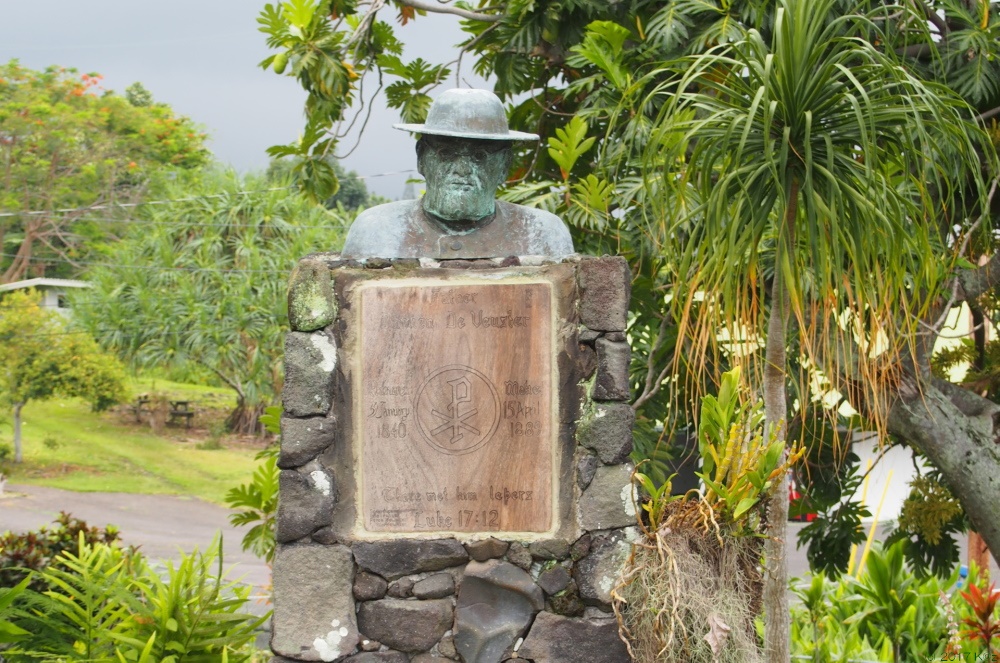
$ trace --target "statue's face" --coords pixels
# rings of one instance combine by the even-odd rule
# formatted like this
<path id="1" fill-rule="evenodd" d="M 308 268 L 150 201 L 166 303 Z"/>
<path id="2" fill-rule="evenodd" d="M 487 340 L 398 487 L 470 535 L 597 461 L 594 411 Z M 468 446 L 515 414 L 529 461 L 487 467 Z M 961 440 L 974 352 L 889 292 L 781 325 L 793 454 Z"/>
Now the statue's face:
<path id="1" fill-rule="evenodd" d="M 495 209 L 495 194 L 497 189 L 505 180 L 509 166 L 510 144 L 503 141 L 452 138 L 436 136 L 425 136 L 418 152 L 418 170 L 426 180 L 426 191 L 422 203 L 424 210 L 443 220 L 453 222 L 473 222 L 492 214 Z"/>

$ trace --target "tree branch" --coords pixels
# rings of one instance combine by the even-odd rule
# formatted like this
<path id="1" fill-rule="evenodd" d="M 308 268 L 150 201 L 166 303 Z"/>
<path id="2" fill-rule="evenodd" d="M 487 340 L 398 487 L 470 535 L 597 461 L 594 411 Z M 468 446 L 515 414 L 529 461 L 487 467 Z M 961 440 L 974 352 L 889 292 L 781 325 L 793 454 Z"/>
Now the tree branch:
<path id="1" fill-rule="evenodd" d="M 984 112 L 976 116 L 976 119 L 982 122 L 995 116 L 1000 115 L 1000 107 L 997 107 L 990 110 Z"/>
<path id="2" fill-rule="evenodd" d="M 497 22 L 502 20 L 502 16 L 495 15 L 483 14 L 448 5 L 437 5 L 427 4 L 418 0 L 400 0 L 401 4 L 409 6 L 419 10 L 435 13 L 449 14 L 472 20 L 488 22 Z"/>
<path id="3" fill-rule="evenodd" d="M 918 43 L 895 49 L 897 55 L 916 58 L 919 59 L 928 57 L 933 54 L 934 49 L 930 44 L 924 43 Z"/>
<path id="4" fill-rule="evenodd" d="M 976 268 L 959 270 L 957 274 L 958 283 L 961 291 L 959 295 L 962 300 L 973 299 L 977 298 L 986 292 L 1000 285 L 1000 253 L 995 253 L 986 264 Z"/>
<path id="5" fill-rule="evenodd" d="M 244 403 L 246 399 L 245 394 L 239 382 L 223 373 L 222 371 L 203 360 L 198 358 L 194 361 L 217 375 L 218 377 L 237 393 L 240 404 Z"/>
<path id="6" fill-rule="evenodd" d="M 655 356 L 661 345 L 663 337 L 666 335 L 668 319 L 666 315 L 664 315 L 659 326 L 656 339 L 652 346 L 647 359 L 646 374 L 643 390 L 632 406 L 635 411 L 643 404 L 654 396 L 658 391 L 662 382 L 671 366 L 669 361 L 667 365 L 655 380 Z"/>
<path id="7" fill-rule="evenodd" d="M 984 415 L 991 416 L 1000 412 L 1000 406 L 970 390 L 942 379 L 934 377 L 931 381 L 934 387 L 940 392 L 960 411 L 965 415 L 971 417 L 976 417 Z"/>
<path id="8" fill-rule="evenodd" d="M 926 19 L 936 27 L 945 40 L 951 31 L 951 30 L 944 19 L 936 13 L 932 7 L 928 6 L 924 0 L 914 0 L 915 5 L 922 11 Z"/>

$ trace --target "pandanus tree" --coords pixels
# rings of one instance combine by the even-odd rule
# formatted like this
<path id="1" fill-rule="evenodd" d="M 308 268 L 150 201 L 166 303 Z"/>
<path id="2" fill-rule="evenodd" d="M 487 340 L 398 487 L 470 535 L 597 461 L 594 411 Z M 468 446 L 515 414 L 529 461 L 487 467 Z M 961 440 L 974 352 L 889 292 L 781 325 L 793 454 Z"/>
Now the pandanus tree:
<path id="1" fill-rule="evenodd" d="M 93 333 L 101 344 L 138 368 L 170 368 L 207 372 L 235 393 L 236 405 L 227 419 L 228 429 L 241 433 L 262 433 L 259 417 L 267 406 L 275 403 L 282 384 L 281 361 L 285 314 L 287 275 L 299 257 L 338 245 L 345 218 L 304 201 L 280 181 L 207 171 L 194 183 L 179 183 L 166 194 L 173 199 L 158 205 L 140 206 L 120 241 L 108 247 L 106 258 L 89 270 L 88 277 L 94 287 L 81 294 L 75 310 L 77 322 Z"/>
<path id="2" fill-rule="evenodd" d="M 919 397 L 896 406 L 900 379 L 916 394 L 931 387 L 913 360 L 924 351 L 920 333 L 956 266 L 957 245 L 940 231 L 960 221 L 963 211 L 952 208 L 962 200 L 983 206 L 987 197 L 979 149 L 988 143 L 970 108 L 949 89 L 917 78 L 891 53 L 879 48 L 880 25 L 888 16 L 846 12 L 837 0 L 780 0 L 768 38 L 751 29 L 741 38 L 651 71 L 634 86 L 643 92 L 639 108 L 660 108 L 647 130 L 633 132 L 631 169 L 645 181 L 642 206 L 651 233 L 676 260 L 673 266 L 679 287 L 673 297 L 687 361 L 720 352 L 749 367 L 765 403 L 767 430 L 783 439 L 793 400 L 786 394 L 786 382 L 799 383 L 798 394 L 809 393 L 808 380 L 819 378 L 849 394 L 851 402 L 885 432 L 894 407 L 918 408 Z M 768 538 L 765 547 L 765 644 L 770 662 L 789 660 L 785 546 L 788 492 L 784 483 L 774 493 L 767 514 Z M 792 377 L 786 352 L 794 344 L 808 370 Z M 1000 485 L 972 501 L 982 507 L 1000 502 Z M 1000 532 L 993 528 L 992 546 L 1000 548 Z M 965 502 L 974 522 L 976 508 Z M 937 463 L 932 448 L 922 448 Z"/>

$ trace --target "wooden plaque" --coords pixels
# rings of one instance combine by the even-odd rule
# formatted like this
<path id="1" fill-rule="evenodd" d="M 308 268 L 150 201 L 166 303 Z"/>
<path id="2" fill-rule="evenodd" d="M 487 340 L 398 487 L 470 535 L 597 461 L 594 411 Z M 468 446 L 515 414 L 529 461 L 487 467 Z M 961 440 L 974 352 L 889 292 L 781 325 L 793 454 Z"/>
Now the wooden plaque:
<path id="1" fill-rule="evenodd" d="M 359 286 L 360 311 L 358 326 L 361 375 L 353 384 L 360 463 L 361 514 L 363 530 L 374 533 L 497 532 L 546 532 L 553 524 L 553 451 L 554 447 L 553 404 L 557 402 L 552 375 L 553 334 L 551 285 L 547 283 L 410 283 L 406 284 L 370 283 Z"/>

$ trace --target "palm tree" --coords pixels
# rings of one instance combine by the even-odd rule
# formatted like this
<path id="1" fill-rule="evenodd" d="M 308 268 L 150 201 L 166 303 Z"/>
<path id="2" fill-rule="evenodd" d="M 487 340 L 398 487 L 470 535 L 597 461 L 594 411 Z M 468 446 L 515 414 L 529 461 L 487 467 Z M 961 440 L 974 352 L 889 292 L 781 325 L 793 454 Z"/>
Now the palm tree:
<path id="1" fill-rule="evenodd" d="M 986 199 L 977 145 L 985 139 L 966 104 L 945 88 L 917 79 L 892 54 L 879 51 L 879 18 L 843 11 L 843 0 L 780 0 L 769 39 L 752 29 L 743 38 L 652 72 L 636 85 L 647 87 L 646 107 L 662 107 L 650 133 L 642 135 L 640 170 L 653 173 L 645 211 L 665 251 L 677 254 L 678 291 L 674 299 L 684 332 L 704 346 L 718 343 L 720 328 L 740 337 L 743 346 L 763 347 L 764 357 L 731 351 L 734 360 L 751 364 L 765 403 L 767 430 L 783 439 L 788 413 L 786 347 L 795 342 L 812 374 L 833 380 L 842 375 L 861 395 L 877 425 L 885 424 L 884 384 L 894 376 L 883 369 L 914 351 L 918 316 L 926 311 L 953 265 L 928 258 L 949 253 L 940 235 L 942 201 L 955 199 L 955 190 L 971 181 L 979 205 Z M 786 484 L 777 487 L 768 509 L 768 539 L 765 549 L 765 645 L 769 662 L 789 661 L 789 616 L 784 548 L 788 493 Z M 696 296 L 710 298 L 697 320 L 686 316 Z"/>

